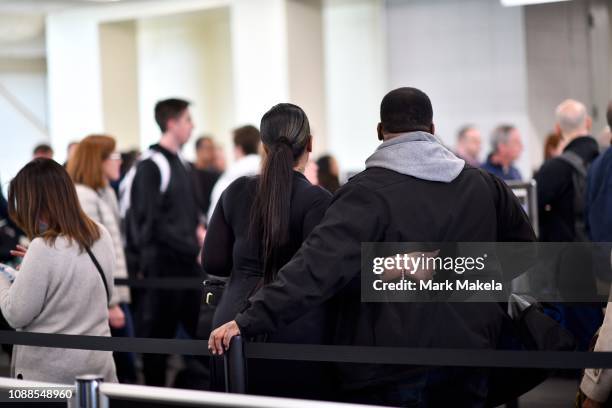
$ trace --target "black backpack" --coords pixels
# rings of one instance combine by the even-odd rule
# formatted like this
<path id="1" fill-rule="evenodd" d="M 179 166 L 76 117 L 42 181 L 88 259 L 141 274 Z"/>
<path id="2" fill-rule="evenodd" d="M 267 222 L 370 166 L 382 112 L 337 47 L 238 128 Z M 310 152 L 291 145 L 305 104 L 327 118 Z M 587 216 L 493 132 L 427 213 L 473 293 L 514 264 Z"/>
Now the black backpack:
<path id="1" fill-rule="evenodd" d="M 575 236 L 574 241 L 579 242 L 586 242 L 590 241 L 586 230 L 585 217 L 585 202 L 587 182 L 587 176 L 589 164 L 585 163 L 581 157 L 572 151 L 566 151 L 557 157 L 572 166 L 572 182 L 574 193 L 573 203 L 574 209 L 574 222 Z"/>

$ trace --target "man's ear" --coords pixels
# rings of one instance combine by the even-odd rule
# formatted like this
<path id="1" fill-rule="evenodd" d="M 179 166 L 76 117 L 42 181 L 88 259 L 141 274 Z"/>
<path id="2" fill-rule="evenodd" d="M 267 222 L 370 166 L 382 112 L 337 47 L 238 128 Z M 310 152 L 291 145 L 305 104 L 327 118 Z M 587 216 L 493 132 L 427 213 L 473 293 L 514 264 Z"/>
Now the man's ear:
<path id="1" fill-rule="evenodd" d="M 382 123 L 378 123 L 377 128 L 378 140 L 383 141 L 384 141 L 383 130 L 383 128 Z"/>
<path id="2" fill-rule="evenodd" d="M 558 123 L 555 123 L 554 130 L 556 134 L 557 132 L 557 134 L 562 136 L 562 139 L 564 139 L 561 129 Z"/>
<path id="3" fill-rule="evenodd" d="M 169 118 L 166 122 L 166 129 L 167 131 L 173 128 L 175 128 L 174 127 L 176 123 L 176 119 L 172 118 Z"/>
<path id="4" fill-rule="evenodd" d="M 592 118 L 589 116 L 587 116 L 586 121 L 586 127 L 589 133 L 591 132 L 592 128 Z"/>
<path id="5" fill-rule="evenodd" d="M 430 127 L 430 133 L 433 135 L 435 135 L 435 125 L 432 121 L 432 123 Z"/>
<path id="6" fill-rule="evenodd" d="M 312 135 L 310 135 L 309 138 L 306 148 L 307 152 L 310 153 L 312 152 Z"/>

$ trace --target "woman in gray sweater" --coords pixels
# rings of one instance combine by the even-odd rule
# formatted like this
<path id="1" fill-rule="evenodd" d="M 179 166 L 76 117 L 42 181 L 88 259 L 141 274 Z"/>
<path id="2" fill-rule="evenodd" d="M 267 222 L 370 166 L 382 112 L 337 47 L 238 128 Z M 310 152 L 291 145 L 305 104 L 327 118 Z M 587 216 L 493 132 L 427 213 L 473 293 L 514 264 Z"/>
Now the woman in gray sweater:
<path id="1" fill-rule="evenodd" d="M 25 166 L 12 181 L 9 187 L 9 212 L 11 217 L 26 234 L 31 241 L 19 270 L 12 281 L 7 274 L 0 274 L 0 310 L 10 325 L 19 331 L 99 336 L 110 336 L 107 307 L 113 288 L 112 271 L 116 268 L 113 242 L 107 230 L 85 215 L 79 204 L 75 189 L 64 168 L 52 160 L 36 159 Z M 115 367 L 111 352 L 37 347 L 33 346 L 15 346 L 11 364 L 11 373 L 15 378 L 62 383 L 74 383 L 75 376 L 85 374 L 99 374 L 107 381 L 116 381 Z M 101 267 L 100 272 L 94 262 L 94 256 Z"/>

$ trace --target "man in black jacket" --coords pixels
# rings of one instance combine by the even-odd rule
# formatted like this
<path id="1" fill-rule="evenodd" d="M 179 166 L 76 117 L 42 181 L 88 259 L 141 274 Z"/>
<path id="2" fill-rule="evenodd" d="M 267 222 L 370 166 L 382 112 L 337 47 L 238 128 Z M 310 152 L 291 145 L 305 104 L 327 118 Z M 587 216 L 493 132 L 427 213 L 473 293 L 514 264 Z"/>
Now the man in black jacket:
<path id="1" fill-rule="evenodd" d="M 485 172 L 467 165 L 444 147 L 434 135 L 433 112 L 428 96 L 415 88 L 399 88 L 387 94 L 382 101 L 377 135 L 383 143 L 366 162 L 366 170 L 355 176 L 337 192 L 321 223 L 312 232 L 292 260 L 280 270 L 277 280 L 263 288 L 250 299 L 250 307 L 238 314 L 235 320 L 215 330 L 208 341 L 213 353 L 222 353 L 232 336 L 242 333 L 245 337 L 274 331 L 330 298 L 336 297 L 338 308 L 334 338 L 334 344 L 372 346 L 482 348 L 494 348 L 498 343 L 504 311 L 495 303 L 361 303 L 360 281 L 361 261 L 361 244 L 365 242 L 456 242 L 533 241 L 535 237 L 529 222 L 519 203 L 504 182 Z M 404 406 L 417 402 L 437 406 L 484 406 L 487 392 L 487 377 L 484 370 L 429 370 L 400 366 L 346 364 L 339 367 L 343 388 L 352 400 L 385 405 Z"/>
<path id="2" fill-rule="evenodd" d="M 598 142 L 590 136 L 591 128 L 591 119 L 582 103 L 570 99 L 561 103 L 556 110 L 556 130 L 560 133 L 567 144 L 562 154 L 544 163 L 536 176 L 540 230 L 540 240 L 546 242 L 579 242 L 588 241 L 588 235 L 586 230 L 584 209 L 587 180 L 587 169 L 599 154 Z M 540 275 L 543 280 L 558 282 L 562 295 L 571 300 L 575 293 L 596 293 L 596 281 L 592 271 L 581 262 L 582 257 L 579 246 L 568 246 L 551 269 Z M 578 350 L 587 350 L 592 337 L 603 321 L 601 305 L 556 303 L 557 312 L 566 327 L 576 336 Z"/>
<path id="3" fill-rule="evenodd" d="M 583 104 L 574 100 L 566 100 L 557 107 L 556 114 L 556 131 L 561 134 L 566 145 L 562 155 L 545 162 L 535 177 L 537 185 L 540 231 L 540 240 L 546 242 L 563 242 L 582 241 L 586 240 L 583 220 L 584 192 L 575 192 L 574 177 L 582 177 L 586 181 L 586 173 L 582 176 L 578 174 L 579 170 L 572 164 L 571 159 L 578 159 L 577 165 L 582 165 L 585 170 L 598 155 L 599 151 L 597 141 L 590 136 L 591 128 L 591 120 Z"/>
<path id="4" fill-rule="evenodd" d="M 158 102 L 155 108 L 155 118 L 162 132 L 159 144 L 151 146 L 150 158 L 141 161 L 138 165 L 131 189 L 130 198 L 131 204 L 126 216 L 127 253 L 132 274 L 135 270 L 140 276 L 145 278 L 184 277 L 198 277 L 197 257 L 199 250 L 196 233 L 198 222 L 198 213 L 188 164 L 179 157 L 180 148 L 190 139 L 193 126 L 187 102 L 179 99 L 171 99 Z M 159 338 L 171 338 L 175 336 L 180 321 L 189 334 L 194 335 L 199 307 L 199 291 L 155 290 L 146 289 L 141 293 L 136 293 L 136 330 L 139 336 Z M 146 385 L 164 386 L 166 382 L 166 355 L 146 354 L 142 358 Z"/>

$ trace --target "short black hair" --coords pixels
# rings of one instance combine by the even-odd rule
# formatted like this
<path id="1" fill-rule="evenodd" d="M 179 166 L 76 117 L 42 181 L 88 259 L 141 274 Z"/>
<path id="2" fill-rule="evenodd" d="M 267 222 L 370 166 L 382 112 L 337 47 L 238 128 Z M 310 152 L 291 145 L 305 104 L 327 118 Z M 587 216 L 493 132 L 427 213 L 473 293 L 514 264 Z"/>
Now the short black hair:
<path id="1" fill-rule="evenodd" d="M 206 141 L 211 141 L 209 142 L 213 143 L 213 140 L 211 136 L 203 135 L 205 136 L 200 136 L 200 137 L 196 139 L 195 146 L 196 150 L 199 150 L 203 142 L 204 143 Z"/>
<path id="2" fill-rule="evenodd" d="M 157 102 L 155 106 L 155 119 L 162 133 L 166 132 L 167 128 L 167 124 L 168 120 L 172 119 L 176 119 L 182 115 L 185 110 L 190 106 L 190 102 L 180 99 L 172 98 Z"/>
<path id="3" fill-rule="evenodd" d="M 54 152 L 52 148 L 49 144 L 43 143 L 36 145 L 34 149 L 33 150 L 33 155 L 42 154 L 52 153 Z"/>
<path id="4" fill-rule="evenodd" d="M 234 135 L 233 140 L 235 146 L 240 147 L 245 155 L 254 154 L 258 154 L 259 145 L 261 141 L 260 131 L 253 125 L 246 125 L 233 130 Z"/>
<path id="5" fill-rule="evenodd" d="M 412 131 L 430 131 L 433 118 L 433 110 L 431 102 L 428 96 L 423 92 L 418 89 L 409 87 L 403 87 L 394 90 L 386 94 L 381 103 L 380 110 L 380 117 L 383 131 L 389 133 L 400 133 Z"/>

